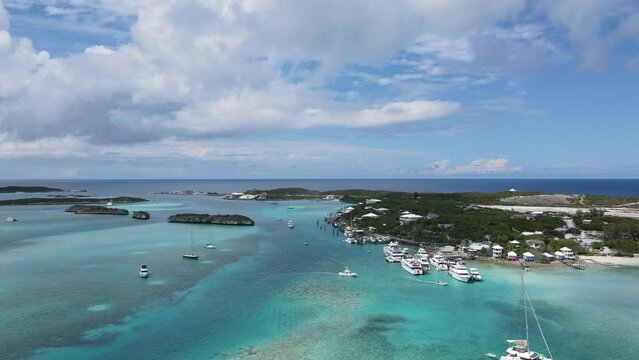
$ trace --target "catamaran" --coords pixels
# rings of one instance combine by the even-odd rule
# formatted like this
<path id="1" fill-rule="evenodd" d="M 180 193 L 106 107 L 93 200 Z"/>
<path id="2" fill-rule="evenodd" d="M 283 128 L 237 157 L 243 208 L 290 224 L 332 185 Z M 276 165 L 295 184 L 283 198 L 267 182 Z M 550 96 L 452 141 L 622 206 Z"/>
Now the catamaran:
<path id="1" fill-rule="evenodd" d="M 552 360 L 552 355 L 531 301 L 525 289 L 524 280 L 524 272 L 522 269 L 522 275 L 521 279 L 522 287 L 521 299 L 524 312 L 524 326 L 526 339 L 508 340 L 507 341 L 511 346 L 506 349 L 506 354 L 501 356 L 499 360 Z M 530 350 L 529 343 L 528 308 L 529 307 L 534 318 L 545 346 L 549 356 Z M 492 354 L 486 354 L 486 356 L 496 358 L 496 355 Z"/>

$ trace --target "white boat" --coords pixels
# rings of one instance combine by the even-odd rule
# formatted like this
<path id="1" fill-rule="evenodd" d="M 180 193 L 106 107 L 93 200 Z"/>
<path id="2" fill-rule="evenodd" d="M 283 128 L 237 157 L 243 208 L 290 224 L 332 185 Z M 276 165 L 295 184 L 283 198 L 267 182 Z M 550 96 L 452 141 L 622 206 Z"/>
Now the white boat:
<path id="1" fill-rule="evenodd" d="M 525 271 L 522 271 L 522 301 L 524 316 L 523 315 L 526 339 L 514 340 L 506 340 L 511 345 L 506 349 L 505 354 L 500 357 L 500 360 L 552 360 L 552 355 L 542 330 L 531 301 L 525 289 L 524 280 Z M 532 313 L 547 351 L 548 352 L 548 356 L 530 350 L 529 343 L 528 309 L 529 306 Z M 485 355 L 491 358 L 493 354 L 488 353 Z"/>
<path id="2" fill-rule="evenodd" d="M 350 277 L 356 277 L 357 275 L 357 273 L 353 272 L 347 267 L 345 267 L 345 269 L 341 272 L 338 273 L 339 276 Z"/>
<path id="3" fill-rule="evenodd" d="M 447 271 L 449 268 L 448 263 L 445 257 L 440 253 L 436 253 L 436 254 L 429 259 L 429 260 L 431 264 L 436 270 L 441 271 Z"/>
<path id="4" fill-rule="evenodd" d="M 401 262 L 402 258 L 400 257 L 394 257 L 390 255 L 385 257 L 385 260 L 390 263 L 394 263 Z"/>
<path id="5" fill-rule="evenodd" d="M 473 281 L 482 281 L 482 278 L 480 273 L 479 273 L 477 268 L 470 268 L 469 271 L 469 273 Z"/>
<path id="6" fill-rule="evenodd" d="M 8 222 L 16 222 L 17 220 L 18 219 L 11 215 L 7 217 L 6 220 Z"/>
<path id="7" fill-rule="evenodd" d="M 148 268 L 146 264 L 142 264 L 140 267 L 139 272 L 139 276 L 142 278 L 148 278 L 149 276 L 149 272 Z"/>
<path id="8" fill-rule="evenodd" d="M 423 270 L 421 265 L 417 259 L 411 258 L 404 258 L 402 259 L 401 260 L 402 268 L 408 272 L 413 275 L 421 275 L 423 274 Z"/>
<path id="9" fill-rule="evenodd" d="M 388 256 L 389 255 L 395 250 L 399 249 L 399 243 L 395 241 L 391 241 L 388 245 L 383 247 L 384 254 Z"/>
<path id="10" fill-rule="evenodd" d="M 216 246 L 210 243 L 209 243 L 205 245 L 205 248 L 210 249 L 216 249 Z"/>
<path id="11" fill-rule="evenodd" d="M 451 266 L 448 272 L 455 279 L 462 282 L 468 282 L 472 281 L 472 280 L 468 271 L 464 265 L 457 264 Z"/>
<path id="12" fill-rule="evenodd" d="M 184 252 L 182 255 L 182 257 L 186 259 L 197 260 L 199 257 L 200 256 L 196 254 L 194 249 L 195 249 L 192 231 L 191 233 L 191 247 L 190 251 Z"/>
<path id="13" fill-rule="evenodd" d="M 292 220 L 289 220 L 287 226 L 288 224 L 288 228 L 290 229 L 294 228 L 295 224 Z"/>

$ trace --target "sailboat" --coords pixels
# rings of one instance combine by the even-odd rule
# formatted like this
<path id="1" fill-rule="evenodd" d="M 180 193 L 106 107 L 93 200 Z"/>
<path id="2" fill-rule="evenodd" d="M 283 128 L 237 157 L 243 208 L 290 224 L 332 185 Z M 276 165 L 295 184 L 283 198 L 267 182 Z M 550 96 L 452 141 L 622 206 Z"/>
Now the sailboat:
<path id="1" fill-rule="evenodd" d="M 11 211 L 11 215 L 9 215 L 6 219 L 7 222 L 15 222 L 19 220 L 15 217 L 15 213 L 13 207 L 13 202 L 12 204 Z"/>
<path id="2" fill-rule="evenodd" d="M 195 250 L 192 231 L 191 233 L 191 250 L 183 253 L 182 256 L 184 258 L 193 260 L 197 260 L 199 256 L 195 253 L 194 248 Z"/>
<path id="3" fill-rule="evenodd" d="M 106 204 L 106 206 L 112 206 L 113 204 L 112 200 L 112 196 L 111 195 L 110 199 Z"/>
<path id="4" fill-rule="evenodd" d="M 525 289 L 524 282 L 524 272 L 522 269 L 522 275 L 521 279 L 522 287 L 522 305 L 524 312 L 524 324 L 526 339 L 508 340 L 507 341 L 511 346 L 506 349 L 506 354 L 501 356 L 499 360 L 552 360 L 552 354 L 549 348 L 531 301 Z M 549 356 L 547 356 L 531 350 L 529 345 L 528 307 L 535 320 L 541 336 Z M 498 356 L 488 353 L 485 355 L 494 359 Z"/>

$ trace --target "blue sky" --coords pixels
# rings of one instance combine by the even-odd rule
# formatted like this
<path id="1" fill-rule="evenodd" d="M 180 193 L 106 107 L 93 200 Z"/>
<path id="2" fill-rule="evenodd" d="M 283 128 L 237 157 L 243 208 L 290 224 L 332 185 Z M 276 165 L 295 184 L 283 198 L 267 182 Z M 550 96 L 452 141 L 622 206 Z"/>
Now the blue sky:
<path id="1" fill-rule="evenodd" d="M 639 174 L 638 144 L 639 3 L 630 0 L 496 1 L 432 0 L 363 1 L 187 0 L 175 2 L 108 0 L 0 0 L 0 158 L 1 178 L 511 178 L 637 178 Z"/>

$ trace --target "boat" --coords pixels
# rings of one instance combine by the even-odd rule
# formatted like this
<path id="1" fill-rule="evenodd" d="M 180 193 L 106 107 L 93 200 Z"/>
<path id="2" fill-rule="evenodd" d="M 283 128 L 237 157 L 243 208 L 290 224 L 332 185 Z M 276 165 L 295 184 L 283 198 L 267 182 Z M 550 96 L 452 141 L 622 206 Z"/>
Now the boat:
<path id="1" fill-rule="evenodd" d="M 465 266 L 460 264 L 456 264 L 451 266 L 448 272 L 453 278 L 459 281 L 464 282 L 471 282 L 472 280 L 470 275 L 468 271 Z"/>
<path id="2" fill-rule="evenodd" d="M 338 273 L 339 276 L 348 277 L 357 277 L 358 274 L 354 272 L 352 272 L 348 267 L 344 267 L 346 268 L 341 272 Z"/>
<path id="3" fill-rule="evenodd" d="M 306 240 L 305 245 L 309 245 L 308 240 L 307 242 Z"/>
<path id="4" fill-rule="evenodd" d="M 139 272 L 139 276 L 142 278 L 148 278 L 149 276 L 149 272 L 148 268 L 146 264 L 142 264 L 140 267 Z"/>
<path id="5" fill-rule="evenodd" d="M 287 225 L 289 228 L 290 229 L 294 228 L 295 224 L 292 220 L 289 220 L 287 224 Z"/>
<path id="6" fill-rule="evenodd" d="M 104 205 L 108 206 L 112 206 L 113 204 L 112 200 L 112 196 L 111 196 L 109 201 Z"/>
<path id="7" fill-rule="evenodd" d="M 500 357 L 500 360 L 552 360 L 552 355 L 531 301 L 525 289 L 524 278 L 525 271 L 522 271 L 521 280 L 522 286 L 521 299 L 524 315 L 523 317 L 526 339 L 508 340 L 506 341 L 511 345 L 506 349 L 505 354 Z M 530 349 L 528 318 L 528 307 L 530 307 L 530 313 L 532 313 L 548 354 L 548 356 L 531 350 Z M 492 353 L 487 353 L 486 356 L 491 357 Z"/>
<path id="8" fill-rule="evenodd" d="M 7 222 L 14 222 L 18 221 L 17 216 L 16 218 L 15 213 L 13 208 L 13 204 L 12 202 L 11 209 L 11 215 L 9 215 L 6 219 Z"/>
<path id="9" fill-rule="evenodd" d="M 423 270 L 421 265 L 417 259 L 413 258 L 402 258 L 401 261 L 402 268 L 408 272 L 413 275 L 421 275 L 423 274 Z"/>
<path id="10" fill-rule="evenodd" d="M 447 286 L 448 284 L 447 282 L 441 281 L 437 281 L 436 284 L 440 286 Z"/>
<path id="11" fill-rule="evenodd" d="M 469 271 L 469 273 L 473 281 L 482 281 L 482 278 L 480 273 L 479 273 L 477 268 L 470 268 Z"/>
<path id="12" fill-rule="evenodd" d="M 192 231 L 191 234 L 191 250 L 183 253 L 182 256 L 182 257 L 186 259 L 197 260 L 199 257 L 200 256 L 196 254 L 194 250 L 195 249 Z"/>
<path id="13" fill-rule="evenodd" d="M 403 258 L 394 257 L 389 255 L 385 257 L 385 260 L 390 263 L 394 263 L 401 262 L 401 259 Z"/>
<path id="14" fill-rule="evenodd" d="M 216 249 L 216 246 L 211 243 L 209 243 L 205 245 L 205 248 L 210 249 Z"/>
<path id="15" fill-rule="evenodd" d="M 429 259 L 430 263 L 436 270 L 441 271 L 447 271 L 449 268 L 448 263 L 445 257 L 440 253 L 436 253 L 434 256 Z"/>

